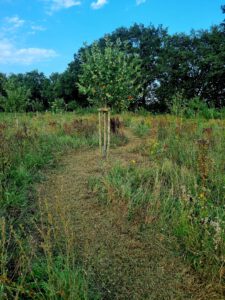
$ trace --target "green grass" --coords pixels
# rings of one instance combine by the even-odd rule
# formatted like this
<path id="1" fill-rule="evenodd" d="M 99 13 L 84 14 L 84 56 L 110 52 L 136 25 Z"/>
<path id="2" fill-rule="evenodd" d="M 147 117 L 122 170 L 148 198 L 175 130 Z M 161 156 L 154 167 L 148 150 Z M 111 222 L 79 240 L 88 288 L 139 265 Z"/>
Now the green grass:
<path id="1" fill-rule="evenodd" d="M 49 215 L 50 213 L 47 208 L 39 208 L 35 185 L 43 180 L 44 170 L 57 167 L 59 159 L 69 151 L 79 149 L 95 149 L 98 145 L 97 117 L 89 111 L 84 115 L 84 111 L 79 111 L 75 114 L 71 113 L 15 114 L 0 114 L 0 299 L 98 299 L 98 295 L 92 292 L 92 288 L 85 275 L 75 249 L 65 240 L 61 241 L 54 230 Z M 119 135 L 112 135 L 112 147 L 125 144 L 127 140 L 121 132 Z"/>
<path id="2" fill-rule="evenodd" d="M 34 184 L 42 180 L 42 170 L 57 165 L 57 159 L 70 149 L 97 147 L 98 141 L 94 119 L 84 120 L 80 124 L 72 114 L 64 115 L 38 114 L 40 115 L 24 114 L 18 115 L 2 114 L 0 118 L 0 149 L 1 154 L 0 159 L 0 251 L 0 299 L 7 299 L 28 299 L 34 294 L 36 299 L 61 299 L 60 292 L 65 294 L 66 299 L 87 299 L 87 284 L 84 274 L 79 269 L 74 261 L 76 257 L 73 258 L 73 263 L 67 264 L 63 260 L 68 260 L 68 253 L 64 251 L 58 253 L 57 241 L 49 241 L 52 253 L 43 251 L 42 247 L 35 247 L 40 234 L 47 236 L 50 224 L 45 224 L 41 231 L 37 228 L 41 222 L 34 189 Z M 56 256 L 61 257 L 60 263 Z"/>
<path id="3" fill-rule="evenodd" d="M 137 123 L 134 126 L 133 124 L 133 128 L 132 128 L 135 134 L 136 135 L 140 137 L 144 137 L 148 135 L 150 131 L 150 127 L 148 123 L 145 122 L 145 120 L 141 120 L 141 121 Z"/>
<path id="4" fill-rule="evenodd" d="M 128 220 L 138 220 L 141 228 L 155 222 L 160 229 L 169 236 L 175 237 L 180 246 L 180 252 L 204 278 L 223 284 L 225 271 L 225 234 L 225 171 L 224 167 L 225 155 L 225 124 L 224 120 L 205 120 L 197 118 L 187 120 L 168 116 L 157 116 L 126 114 L 122 116 L 124 122 L 140 139 L 140 143 L 133 150 L 138 157 L 145 158 L 145 165 L 139 165 L 135 160 L 126 166 L 116 164 L 105 176 L 89 181 L 92 188 L 99 193 L 101 201 L 125 201 L 128 205 Z M 72 113 L 60 114 L 0 114 L 0 299 L 99 299 L 82 268 L 82 264 L 76 251 L 72 250 L 70 241 L 60 240 L 53 228 L 47 208 L 43 215 L 38 206 L 35 184 L 43 180 L 43 170 L 57 167 L 59 158 L 72 149 L 80 149 L 95 148 L 98 144 L 97 119 L 95 115 L 81 112 L 79 118 Z M 112 146 L 116 147 L 127 143 L 126 137 L 122 134 L 112 137 Z"/>
<path id="5" fill-rule="evenodd" d="M 175 118 L 167 116 L 147 117 L 144 122 L 139 117 L 131 119 L 130 126 L 134 133 L 144 140 L 132 150 L 137 154 L 145 158 L 145 165 L 139 165 L 134 161 L 127 166 L 115 165 L 106 177 L 99 179 L 92 183 L 92 187 L 98 191 L 103 201 L 125 201 L 128 205 L 128 217 L 131 221 L 133 218 L 138 219 L 141 226 L 148 225 L 148 220 L 155 220 L 159 227 L 170 236 L 175 236 L 180 247 L 180 251 L 198 272 L 209 280 L 222 284 L 224 282 L 225 246 L 225 171 L 224 167 L 225 155 L 225 125 L 224 121 L 208 121 L 197 119 L 188 120 Z M 145 129 L 150 127 L 150 130 Z"/>

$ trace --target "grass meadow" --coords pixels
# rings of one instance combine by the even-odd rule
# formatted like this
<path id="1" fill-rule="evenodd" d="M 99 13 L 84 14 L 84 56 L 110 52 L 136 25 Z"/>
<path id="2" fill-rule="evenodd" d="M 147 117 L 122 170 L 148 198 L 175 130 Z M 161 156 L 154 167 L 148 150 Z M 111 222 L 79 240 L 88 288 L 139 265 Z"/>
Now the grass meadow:
<path id="1" fill-rule="evenodd" d="M 102 201 L 106 204 L 111 201 L 124 201 L 128 207 L 127 217 L 130 222 L 134 220 L 140 224 L 140 230 L 144 231 L 146 227 L 155 225 L 168 238 L 173 239 L 178 246 L 178 253 L 206 280 L 223 286 L 225 277 L 225 129 L 225 121 L 199 118 L 188 119 L 166 115 L 153 116 L 149 114 L 142 115 L 127 113 L 119 116 L 123 124 L 125 135 L 128 129 L 141 142 L 131 150 L 137 157 L 144 158 L 144 164 L 135 159 L 125 166 L 115 163 L 106 175 L 97 177 L 92 184 Z M 101 299 L 99 295 L 92 293 L 92 286 L 82 268 L 82 262 L 74 251 L 70 250 L 70 241 L 59 240 L 51 222 L 52 217 L 39 204 L 36 187 L 39 183 L 45 181 L 45 170 L 57 168 L 61 157 L 71 150 L 94 149 L 98 146 L 97 114 L 90 113 L 81 113 L 0 114 L 0 299 Z M 124 135 L 111 137 L 113 146 L 118 147 L 127 141 Z"/>
<path id="2" fill-rule="evenodd" d="M 108 174 L 93 185 L 98 188 L 103 201 L 124 201 L 128 207 L 127 218 L 140 222 L 141 229 L 147 226 L 157 225 L 165 236 L 176 239 L 180 253 L 203 277 L 224 285 L 225 265 L 225 152 L 225 120 L 205 120 L 200 118 L 188 119 L 177 118 L 172 116 L 139 116 L 125 115 L 123 119 L 125 126 L 131 129 L 135 136 L 139 137 L 143 141 L 131 150 L 139 156 L 145 157 L 144 164 L 132 159 L 129 165 L 124 167 L 119 164 L 115 164 Z"/>
<path id="3" fill-rule="evenodd" d="M 71 292 L 75 299 L 85 299 L 86 290 L 84 278 L 73 258 L 71 263 L 65 262 L 68 258 L 64 249 L 59 250 L 58 243 L 51 229 L 50 215 L 43 219 L 44 212 L 40 210 L 34 186 L 45 178 L 43 170 L 56 167 L 58 159 L 70 149 L 91 148 L 96 146 L 98 142 L 95 118 L 91 117 L 85 118 L 76 118 L 71 114 L 64 115 L 44 114 L 27 115 L 23 114 L 1 114 L 0 119 L 0 238 L 0 299 L 57 299 L 57 293 L 67 285 L 75 286 Z"/>

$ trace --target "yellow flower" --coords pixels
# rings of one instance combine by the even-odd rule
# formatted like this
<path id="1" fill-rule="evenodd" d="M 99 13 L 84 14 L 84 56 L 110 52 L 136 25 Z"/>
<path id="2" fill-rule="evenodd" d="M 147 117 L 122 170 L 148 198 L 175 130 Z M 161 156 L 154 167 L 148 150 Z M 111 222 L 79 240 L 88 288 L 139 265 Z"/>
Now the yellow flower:
<path id="1" fill-rule="evenodd" d="M 136 161 L 135 160 L 131 160 L 132 165 L 133 164 L 136 164 Z"/>

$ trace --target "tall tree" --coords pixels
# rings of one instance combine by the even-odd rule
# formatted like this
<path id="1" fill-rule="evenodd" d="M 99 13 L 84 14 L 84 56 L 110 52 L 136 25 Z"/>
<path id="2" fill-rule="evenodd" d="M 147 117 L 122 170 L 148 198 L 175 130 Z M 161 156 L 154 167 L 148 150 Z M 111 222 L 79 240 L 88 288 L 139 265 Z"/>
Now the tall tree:
<path id="1" fill-rule="evenodd" d="M 33 71 L 29 72 L 28 72 L 24 75 L 24 79 L 23 80 L 25 86 L 29 91 L 30 89 L 31 97 L 31 105 L 30 109 L 33 110 L 41 110 L 45 109 L 49 107 L 49 88 L 50 82 L 48 78 L 41 72 L 40 73 L 36 70 Z"/>
<path id="2" fill-rule="evenodd" d="M 182 93 L 186 100 L 197 96 L 210 105 L 220 107 L 224 105 L 225 83 L 223 79 L 225 75 L 225 71 L 224 67 L 225 61 L 225 36 L 220 26 L 214 26 L 209 31 L 205 30 L 199 31 L 192 31 L 190 35 L 182 34 L 176 34 L 167 38 L 163 53 L 160 58 L 159 64 L 161 69 L 158 75 L 159 86 L 157 90 L 157 95 L 160 105 L 166 108 L 167 104 L 171 101 L 174 94 L 178 93 Z"/>

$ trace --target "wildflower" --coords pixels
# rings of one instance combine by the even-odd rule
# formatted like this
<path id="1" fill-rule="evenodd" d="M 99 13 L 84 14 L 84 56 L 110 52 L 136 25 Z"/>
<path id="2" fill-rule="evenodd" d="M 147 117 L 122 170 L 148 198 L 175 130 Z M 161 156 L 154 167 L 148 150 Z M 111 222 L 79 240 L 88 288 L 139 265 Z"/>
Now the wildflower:
<path id="1" fill-rule="evenodd" d="M 133 164 L 136 164 L 136 161 L 135 160 L 131 160 L 132 165 Z"/>

